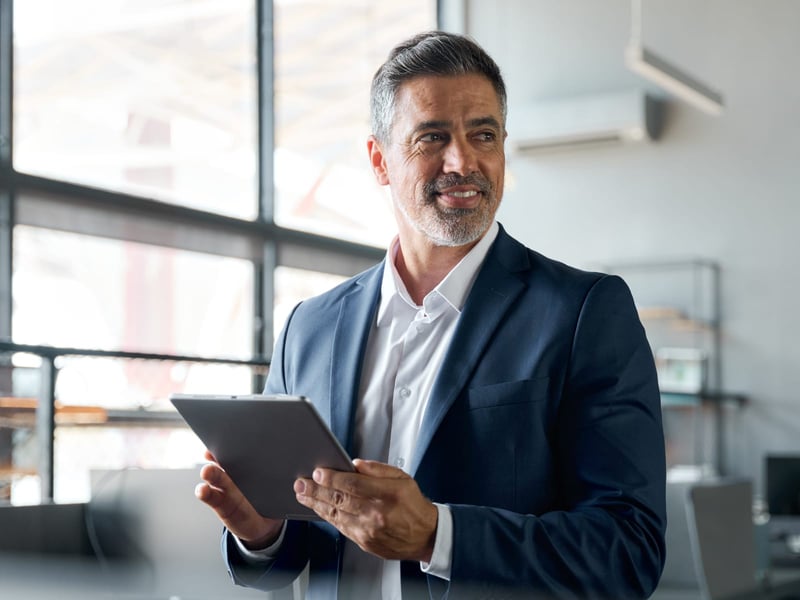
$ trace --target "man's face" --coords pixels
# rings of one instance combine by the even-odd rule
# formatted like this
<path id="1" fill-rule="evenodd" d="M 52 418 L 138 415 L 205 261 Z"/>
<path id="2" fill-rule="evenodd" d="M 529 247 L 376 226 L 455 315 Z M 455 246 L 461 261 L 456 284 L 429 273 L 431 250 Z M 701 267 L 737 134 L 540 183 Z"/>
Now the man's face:
<path id="1" fill-rule="evenodd" d="M 401 237 L 439 246 L 462 246 L 476 241 L 484 234 L 492 222 L 502 196 L 505 164 L 504 147 L 505 134 L 499 101 L 491 82 L 480 74 L 448 77 L 420 76 L 405 82 L 397 92 L 390 139 L 382 144 L 371 138 L 369 146 L 373 168 L 380 184 L 390 185 Z"/>

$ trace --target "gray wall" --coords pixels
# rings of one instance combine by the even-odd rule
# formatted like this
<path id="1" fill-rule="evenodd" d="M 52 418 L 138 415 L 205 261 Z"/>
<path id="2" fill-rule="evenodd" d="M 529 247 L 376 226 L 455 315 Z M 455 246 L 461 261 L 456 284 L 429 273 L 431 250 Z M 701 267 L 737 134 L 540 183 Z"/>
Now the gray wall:
<path id="1" fill-rule="evenodd" d="M 498 217 L 508 230 L 532 247 L 552 257 L 583 267 L 620 261 L 701 257 L 718 261 L 722 269 L 723 387 L 749 395 L 749 405 L 730 416 L 725 462 L 731 474 L 754 476 L 759 486 L 764 452 L 800 452 L 800 243 L 797 238 L 800 221 L 800 99 L 800 3 L 795 0 L 643 0 L 643 38 L 647 46 L 724 93 L 727 108 L 721 117 L 708 116 L 680 101 L 669 98 L 664 132 L 658 142 L 539 154 L 509 159 L 510 182 Z M 625 69 L 622 56 L 630 31 L 630 3 L 623 0 L 467 0 L 466 31 L 485 46 L 503 68 L 509 88 L 510 111 L 525 102 L 575 94 L 642 88 L 665 95 Z"/>

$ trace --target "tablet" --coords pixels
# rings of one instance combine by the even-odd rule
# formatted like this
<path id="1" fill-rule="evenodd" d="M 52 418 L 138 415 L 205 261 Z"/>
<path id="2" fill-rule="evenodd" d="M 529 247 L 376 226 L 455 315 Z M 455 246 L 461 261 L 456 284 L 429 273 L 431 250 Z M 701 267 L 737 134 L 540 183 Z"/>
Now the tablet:
<path id="1" fill-rule="evenodd" d="M 323 467 L 346 471 L 355 471 L 352 462 L 311 402 L 301 396 L 269 395 L 243 395 L 235 396 L 174 394 L 169 398 L 182 417 L 214 456 L 245 496 L 262 516 L 271 518 L 311 520 L 320 518 L 314 512 L 296 501 L 293 485 L 297 477 L 311 477 L 314 468 Z"/>

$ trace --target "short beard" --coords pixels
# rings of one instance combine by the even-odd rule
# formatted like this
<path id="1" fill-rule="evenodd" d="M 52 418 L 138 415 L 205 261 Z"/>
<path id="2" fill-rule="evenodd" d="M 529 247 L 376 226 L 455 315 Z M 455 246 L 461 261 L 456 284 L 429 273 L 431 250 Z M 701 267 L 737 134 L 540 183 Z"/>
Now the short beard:
<path id="1" fill-rule="evenodd" d="M 455 208 L 447 208 L 443 209 L 435 205 L 432 207 L 434 212 L 428 213 L 422 217 L 421 222 L 413 222 L 414 226 L 423 233 L 437 246 L 450 247 L 456 247 L 470 244 L 478 240 L 483 235 L 490 225 L 492 216 L 485 205 L 473 209 Z"/>
<path id="2" fill-rule="evenodd" d="M 416 218 L 412 218 L 404 205 L 400 203 L 400 208 L 406 219 L 416 230 L 424 234 L 437 246 L 456 247 L 470 244 L 480 239 L 490 226 L 494 216 L 497 202 L 494 187 L 490 181 L 478 174 L 473 174 L 463 177 L 453 174 L 448 174 L 424 184 L 424 201 L 418 204 L 418 213 Z M 477 187 L 483 197 L 482 201 L 476 208 L 443 208 L 438 205 L 437 196 L 441 190 L 451 187 L 466 185 Z"/>

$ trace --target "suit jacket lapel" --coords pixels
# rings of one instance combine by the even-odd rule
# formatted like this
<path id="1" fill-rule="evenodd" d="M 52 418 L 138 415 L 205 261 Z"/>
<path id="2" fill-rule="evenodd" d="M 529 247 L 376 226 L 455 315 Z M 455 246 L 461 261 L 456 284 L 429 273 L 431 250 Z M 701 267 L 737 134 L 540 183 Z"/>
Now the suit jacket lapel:
<path id="1" fill-rule="evenodd" d="M 331 360 L 330 404 L 331 408 L 330 422 L 332 431 L 348 452 L 353 453 L 353 428 L 365 348 L 378 305 L 383 267 L 383 262 L 366 273 L 355 282 L 353 291 L 343 298 L 335 328 Z"/>
<path id="2" fill-rule="evenodd" d="M 466 384 L 486 346 L 504 315 L 526 285 L 513 273 L 531 268 L 525 247 L 508 236 L 501 227 L 498 237 L 487 255 L 468 297 L 434 385 L 419 432 L 416 451 L 410 469 L 412 477 L 418 468 L 436 430 L 458 395 Z"/>

